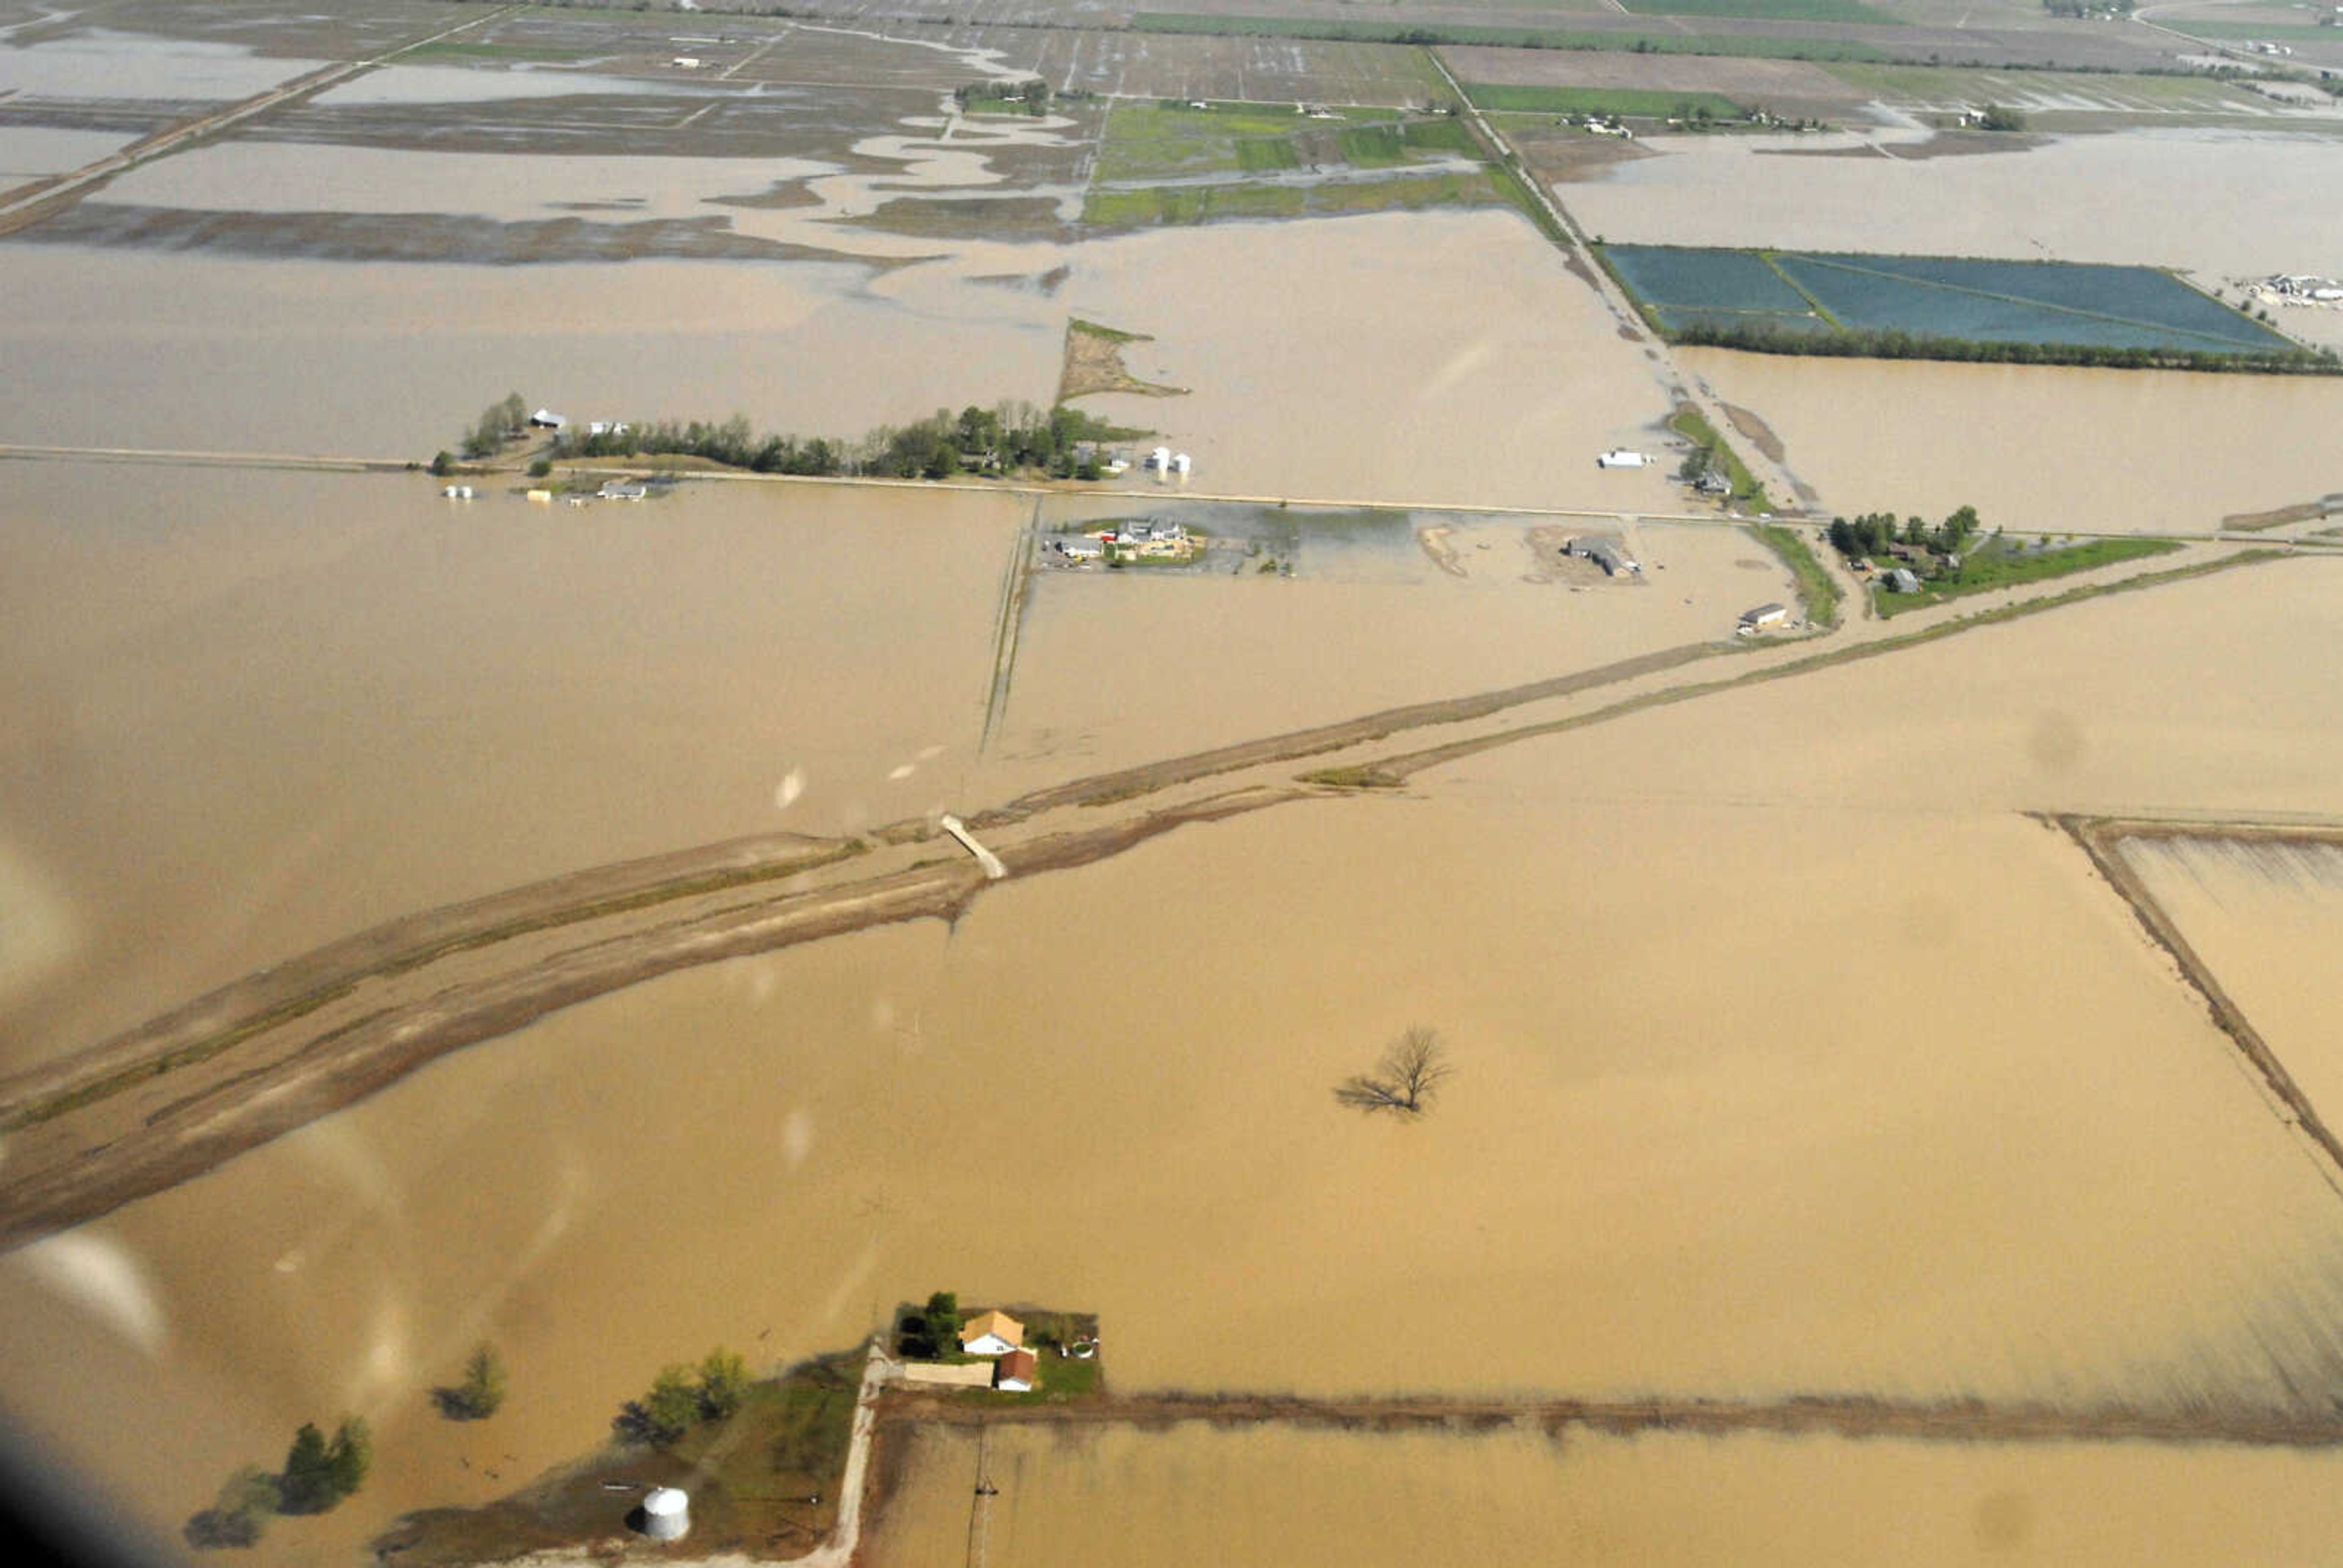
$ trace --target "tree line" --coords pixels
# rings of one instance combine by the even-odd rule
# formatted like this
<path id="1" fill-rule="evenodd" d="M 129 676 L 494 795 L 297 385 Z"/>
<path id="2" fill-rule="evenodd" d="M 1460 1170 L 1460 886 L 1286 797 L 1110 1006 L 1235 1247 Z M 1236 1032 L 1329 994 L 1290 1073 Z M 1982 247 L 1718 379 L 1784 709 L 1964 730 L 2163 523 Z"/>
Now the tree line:
<path id="1" fill-rule="evenodd" d="M 1897 329 L 1802 329 L 1754 321 L 1730 322 L 1697 320 L 1662 329 L 1662 336 L 1674 344 L 1784 355 L 2110 367 L 2293 374 L 2343 374 L 2343 361 L 2333 349 L 2204 350 L 2187 348 L 1981 341 L 1911 333 Z"/>
<path id="2" fill-rule="evenodd" d="M 1910 516 L 1900 524 L 1893 512 L 1867 513 L 1853 518 L 1835 517 L 1826 533 L 1832 547 L 1849 558 L 1880 555 L 1897 543 L 1948 555 L 1957 552 L 1980 530 L 1980 521 L 1975 507 L 1963 505 L 1933 528 L 1918 516 Z"/>
<path id="3" fill-rule="evenodd" d="M 719 1348 L 710 1351 L 696 1368 L 675 1362 L 661 1369 L 645 1396 L 626 1402 L 612 1422 L 614 1432 L 624 1441 L 665 1447 L 675 1442 L 700 1422 L 730 1417 L 745 1400 L 752 1381 L 745 1361 L 739 1354 Z"/>
<path id="4" fill-rule="evenodd" d="M 258 1543 L 269 1519 L 279 1514 L 313 1514 L 326 1512 L 359 1490 L 370 1469 L 373 1450 L 370 1430 L 362 1417 L 345 1418 L 330 1439 L 314 1423 L 304 1422 L 295 1434 L 281 1472 L 273 1474 L 250 1464 L 237 1471 L 219 1490 L 213 1505 L 192 1515 L 183 1532 L 189 1544 L 199 1548 L 249 1547 Z"/>
<path id="5" fill-rule="evenodd" d="M 1101 476 L 1096 454 L 1076 449 L 1103 442 L 1138 438 L 1147 433 L 1116 427 L 1064 404 L 1044 410 L 1016 400 L 986 409 L 970 406 L 956 415 L 946 409 L 905 426 L 882 426 L 852 441 L 754 432 L 744 415 L 719 423 L 665 421 L 595 435 L 563 434 L 555 440 L 554 454 L 563 458 L 686 455 L 755 472 L 824 477 L 850 476 L 941 479 L 961 473 L 1045 472 L 1053 477 L 1093 479 Z"/>

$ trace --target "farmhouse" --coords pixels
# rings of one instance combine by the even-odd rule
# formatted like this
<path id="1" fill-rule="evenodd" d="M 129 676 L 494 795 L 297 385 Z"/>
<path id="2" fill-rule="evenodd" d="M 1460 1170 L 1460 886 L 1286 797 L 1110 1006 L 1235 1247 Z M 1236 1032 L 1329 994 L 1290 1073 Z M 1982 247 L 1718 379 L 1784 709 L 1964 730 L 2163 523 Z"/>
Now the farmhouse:
<path id="1" fill-rule="evenodd" d="M 1038 1358 L 1033 1351 L 1019 1347 L 1005 1353 L 995 1363 L 996 1376 L 992 1386 L 1003 1392 L 1030 1392 L 1038 1382 Z"/>
<path id="2" fill-rule="evenodd" d="M 1021 1322 L 996 1309 L 986 1312 L 968 1321 L 960 1331 L 960 1348 L 967 1353 L 979 1356 L 1001 1356 L 1021 1346 L 1024 1330 Z"/>
<path id="3" fill-rule="evenodd" d="M 1628 552 L 1623 540 L 1614 537 L 1589 535 L 1572 538 L 1565 547 L 1565 554 L 1593 561 L 1610 577 L 1641 573 L 1640 564 Z"/>

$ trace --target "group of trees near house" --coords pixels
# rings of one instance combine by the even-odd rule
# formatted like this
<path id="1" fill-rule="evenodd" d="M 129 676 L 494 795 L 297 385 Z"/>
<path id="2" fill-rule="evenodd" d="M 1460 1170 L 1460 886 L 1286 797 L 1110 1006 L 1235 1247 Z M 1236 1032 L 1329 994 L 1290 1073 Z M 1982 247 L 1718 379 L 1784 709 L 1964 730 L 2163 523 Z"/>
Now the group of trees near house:
<path id="1" fill-rule="evenodd" d="M 974 109 L 996 112 L 1010 110 L 1038 116 L 1046 112 L 1053 96 L 1052 90 L 1047 82 L 1038 77 L 1013 83 L 989 82 L 965 85 L 954 90 L 953 97 L 963 112 Z"/>
<path id="2" fill-rule="evenodd" d="M 1067 405 L 1042 410 L 1022 401 L 1003 403 L 988 409 L 970 406 L 955 414 L 945 408 L 910 425 L 880 427 L 854 441 L 754 432 L 744 415 L 721 422 L 657 422 L 598 435 L 564 435 L 557 439 L 556 455 L 566 458 L 686 455 L 755 472 L 827 477 L 851 476 L 942 479 L 962 473 L 1044 472 L 1055 477 L 1096 478 L 1095 459 L 1079 459 L 1076 448 L 1084 444 L 1136 438 L 1145 433 L 1117 427 Z"/>
<path id="3" fill-rule="evenodd" d="M 488 407 L 463 438 L 463 455 L 470 459 L 496 455 L 508 442 L 526 431 L 530 412 L 520 394 L 514 391 L 498 402 Z"/>
<path id="4" fill-rule="evenodd" d="M 1944 554 L 1956 553 L 1979 531 L 1980 524 L 1975 507 L 1963 505 L 1933 528 L 1918 516 L 1910 516 L 1900 524 L 1893 512 L 1868 513 L 1855 518 L 1834 517 L 1826 534 L 1834 548 L 1851 558 L 1882 554 L 1895 543 L 1922 548 Z"/>
<path id="5" fill-rule="evenodd" d="M 730 1417 L 745 1400 L 752 1381 L 743 1356 L 719 1348 L 711 1350 L 696 1368 L 675 1362 L 661 1369 L 646 1396 L 627 1402 L 613 1421 L 613 1430 L 623 1440 L 659 1446 L 671 1445 L 700 1422 Z"/>
<path id="6" fill-rule="evenodd" d="M 909 1360 L 929 1360 L 958 1350 L 960 1312 L 955 1292 L 939 1291 L 931 1294 L 921 1312 L 903 1313 L 897 1325 L 897 1352 Z"/>
<path id="7" fill-rule="evenodd" d="M 304 1423 L 295 1434 L 281 1473 L 271 1474 L 251 1465 L 240 1469 L 223 1484 L 212 1506 L 192 1515 L 183 1532 L 189 1544 L 199 1548 L 249 1547 L 258 1543 L 270 1518 L 279 1514 L 308 1514 L 324 1513 L 360 1489 L 371 1467 L 371 1432 L 363 1418 L 352 1416 L 343 1420 L 330 1439 L 314 1423 Z"/>
<path id="8" fill-rule="evenodd" d="M 442 1414 L 452 1420 L 466 1421 L 484 1420 L 496 1413 L 507 1398 L 507 1373 L 500 1357 L 492 1345 L 482 1342 L 467 1360 L 464 1378 L 455 1385 L 433 1389 L 433 1397 Z"/>

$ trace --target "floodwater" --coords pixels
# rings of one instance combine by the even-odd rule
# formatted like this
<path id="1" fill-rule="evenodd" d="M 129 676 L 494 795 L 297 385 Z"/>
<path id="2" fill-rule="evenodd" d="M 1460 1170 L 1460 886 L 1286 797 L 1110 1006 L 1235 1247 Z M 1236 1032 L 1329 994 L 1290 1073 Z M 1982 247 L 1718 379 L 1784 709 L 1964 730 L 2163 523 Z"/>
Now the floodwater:
<path id="1" fill-rule="evenodd" d="M 900 275 L 874 284 L 866 268 L 847 263 L 759 266 L 649 261 L 534 269 L 427 265 L 361 268 L 320 262 L 20 246 L 0 251 L 14 310 L 0 328 L 0 356 L 39 371 L 0 381 L 0 423 L 15 441 L 206 449 L 336 452 L 424 459 L 456 442 L 483 407 L 513 388 L 579 418 L 723 418 L 739 410 L 760 428 L 852 437 L 879 424 L 907 422 L 941 407 L 1050 397 L 1062 356 L 1063 306 L 1023 291 Z"/>
<path id="2" fill-rule="evenodd" d="M 1027 508 L 1012 498 L 938 494 L 910 508 L 890 491 L 707 483 L 651 503 L 546 507 L 496 489 L 470 505 L 444 502 L 428 477 L 358 477 L 17 464 L 0 506 L 0 879 L 43 890 L 45 982 L 0 983 L 0 1060 L 9 1066 L 88 1043 L 229 978 L 388 917 L 594 864 L 759 831 L 838 833 L 950 805 L 972 756 L 987 696 L 998 584 Z"/>
<path id="3" fill-rule="evenodd" d="M 107 156 L 129 140 L 127 136 L 112 133 L 67 130 L 14 126 L 0 128 L 0 182 L 11 183 L 36 176 L 72 171 Z"/>
<path id="4" fill-rule="evenodd" d="M 259 1562 L 342 1553 L 408 1506 L 481 1499 L 593 1444 L 659 1363 L 729 1342 L 765 1364 L 848 1343 L 930 1289 L 1099 1310 L 1117 1386 L 1777 1397 L 1810 1392 L 2320 1411 L 2343 1373 L 2343 1198 L 2069 842 L 2016 808 L 2168 799 L 2334 810 L 2337 739 L 2293 719 L 2334 678 L 2298 657 L 2325 623 L 2334 568 L 2305 561 L 2158 590 L 1487 754 L 1425 776 L 1403 797 L 1312 802 L 1174 834 L 1095 867 L 993 888 L 955 928 L 900 927 L 659 979 L 447 1059 L 368 1101 L 1 1267 L 0 1369 L 42 1432 L 168 1528 L 239 1462 L 270 1460 L 296 1422 L 363 1410 L 380 1431 L 377 1479 L 334 1516 L 280 1523 Z M 1360 1121 L 1328 1091 L 1413 1020 L 1442 1030 L 1459 1073 L 1420 1125 Z M 512 1362 L 515 1400 L 489 1428 L 443 1424 L 424 1398 L 485 1334 Z M 185 1404 L 237 1375 L 246 1390 L 215 1422 L 159 1455 L 108 1442 L 134 1407 Z M 2143 1452 L 2171 1494 L 2219 1498 L 2231 1458 Z M 2270 700 L 2240 709 L 2197 673 L 2207 645 Z M 1981 1449 L 1961 1462 L 2029 1473 L 2058 1451 Z M 1468 1514 L 1473 1483 L 1426 1473 L 1425 1507 Z M 101 1273 L 132 1271 L 73 1323 L 69 1281 Z"/>
<path id="5" fill-rule="evenodd" d="M 2343 939 L 2343 846 L 2319 843 L 2252 843 L 2209 838 L 2130 840 L 2122 851 L 2166 912 L 2330 1126 L 2343 1120 L 2343 1050 L 2338 1050 L 2334 1022 L 2343 1006 L 2335 958 Z"/>
<path id="6" fill-rule="evenodd" d="M 2331 211 L 2292 194 L 2343 184 L 2343 137 L 2277 132 L 2175 129 L 2074 136 L 2002 155 L 1927 159 L 1778 155 L 1813 145 L 1795 138 L 1654 137 L 1638 145 L 1665 155 L 1604 166 L 1599 178 L 1562 186 L 1560 195 L 1586 231 L 1623 243 L 1774 246 L 2153 265 L 2193 271 L 2203 286 L 2219 286 L 2228 278 L 2331 268 L 2335 235 Z M 2278 312 L 2288 329 L 2333 331 L 2324 341 L 2343 341 L 2343 312 Z"/>
<path id="7" fill-rule="evenodd" d="M 86 26 L 69 36 L 29 45 L 0 44 L 0 90 L 48 97 L 219 101 L 241 99 L 322 66 L 326 61 L 263 57 L 245 46 Z"/>
<path id="8" fill-rule="evenodd" d="M 2332 437 L 2343 421 L 2343 378 L 1805 358 L 1703 349 L 1680 351 L 1681 361 L 1728 402 L 1758 411 L 1783 443 L 1787 465 L 1831 512 L 1849 515 L 1876 510 L 1938 518 L 1963 505 L 1976 505 L 1985 524 L 2024 537 L 2079 531 L 2214 531 L 2226 516 L 2268 510 L 2343 490 L 2343 457 Z"/>
<path id="9" fill-rule="evenodd" d="M 1683 505 L 1665 468 L 1597 471 L 1594 457 L 1609 447 L 1648 447 L 1672 406 L 1641 346 L 1626 342 L 1593 290 L 1565 273 L 1564 257 L 1517 213 L 1493 210 L 1216 226 L 1142 234 L 1084 246 L 1061 297 L 1075 316 L 1155 337 L 1126 347 L 1125 359 L 1140 378 L 1190 389 L 1186 397 L 1090 397 L 1082 406 L 1120 423 L 1154 427 L 1196 458 L 1196 483 L 1223 492 L 1281 497 L 1671 510 Z"/>
<path id="10" fill-rule="evenodd" d="M 1261 561 L 1295 558 L 1273 542 L 1259 557 L 1235 549 L 1208 552 L 1198 573 L 1045 569 L 1036 572 L 998 749 L 1007 758 L 1047 759 L 1059 775 L 1137 763 L 1413 702 L 1510 686 L 1691 643 L 1729 641 L 1738 615 L 1757 603 L 1795 598 L 1789 577 L 1770 551 L 1739 529 L 1602 518 L 1542 519 L 1447 514 L 1334 514 L 1321 520 L 1292 511 L 1270 517 L 1302 519 L 1296 576 L 1262 574 Z M 1645 568 L 1640 579 L 1604 580 L 1594 567 L 1560 563 L 1554 538 L 1596 529 L 1621 534 Z M 1414 536 L 1439 528 L 1451 565 L 1437 566 Z M 1133 665 L 1165 671 L 1170 678 L 1130 679 Z M 1381 543 L 1362 547 L 1344 536 L 1372 530 Z M 1165 511 L 1142 500 L 1122 513 Z M 1201 527 L 1232 528 L 1207 516 Z"/>
<path id="11" fill-rule="evenodd" d="M 1443 1563 L 1866 1568 L 1890 1562 L 1926 1568 L 2013 1563 L 2191 1567 L 2212 1562 L 2308 1563 L 2324 1559 L 2343 1520 L 2330 1497 L 2343 1462 L 2331 1454 L 2213 1450 L 2180 1453 L 2135 1446 L 1935 1446 L 1876 1440 L 1568 1435 L 1561 1443 L 1511 1430 L 1476 1436 L 1376 1435 L 1271 1429 L 1221 1431 L 1192 1423 L 1161 1432 L 993 1428 L 984 1469 L 1000 1489 L 982 1528 L 986 1563 L 1018 1568 L 1112 1563 L 1126 1568 L 1291 1563 L 1301 1542 L 1312 1560 L 1381 1568 Z M 910 1439 L 909 1476 L 880 1516 L 869 1554 L 875 1568 L 963 1562 L 970 1549 L 977 1442 L 968 1432 L 929 1428 Z"/>

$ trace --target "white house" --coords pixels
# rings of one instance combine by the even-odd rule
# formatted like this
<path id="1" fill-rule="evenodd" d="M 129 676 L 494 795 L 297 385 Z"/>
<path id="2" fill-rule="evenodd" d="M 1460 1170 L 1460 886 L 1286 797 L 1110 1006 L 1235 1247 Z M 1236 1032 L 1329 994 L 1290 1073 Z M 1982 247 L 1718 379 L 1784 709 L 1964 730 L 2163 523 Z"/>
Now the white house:
<path id="1" fill-rule="evenodd" d="M 1021 1347 L 1024 1325 L 996 1309 L 988 1311 L 968 1321 L 959 1332 L 962 1352 L 976 1356 L 1000 1356 Z"/>

